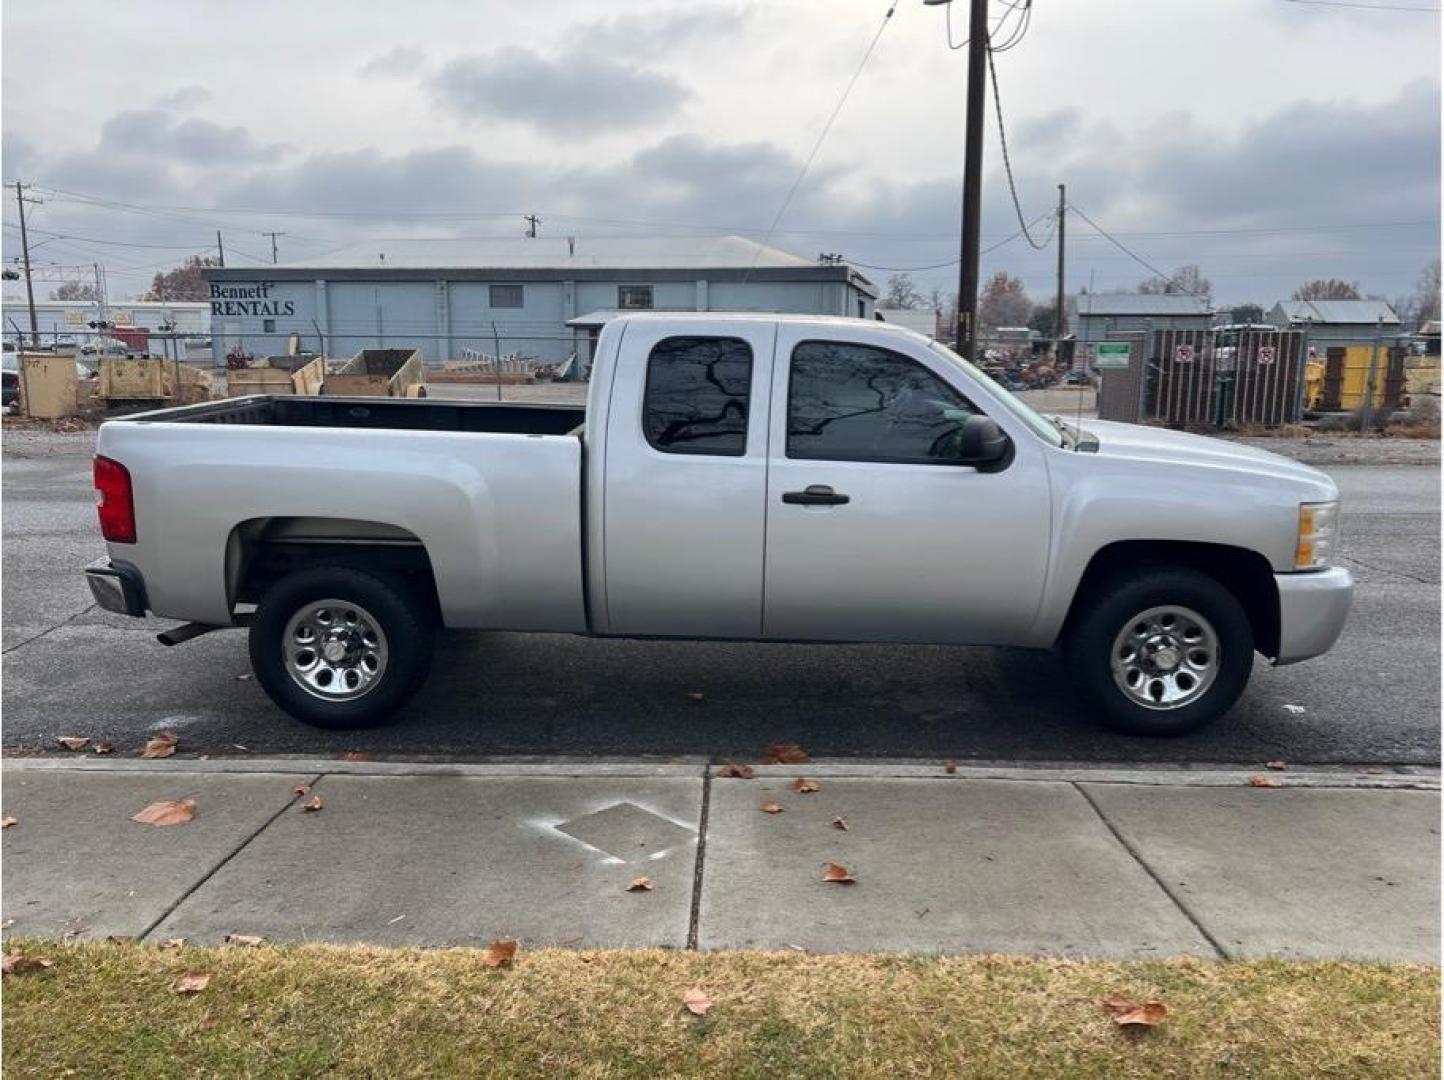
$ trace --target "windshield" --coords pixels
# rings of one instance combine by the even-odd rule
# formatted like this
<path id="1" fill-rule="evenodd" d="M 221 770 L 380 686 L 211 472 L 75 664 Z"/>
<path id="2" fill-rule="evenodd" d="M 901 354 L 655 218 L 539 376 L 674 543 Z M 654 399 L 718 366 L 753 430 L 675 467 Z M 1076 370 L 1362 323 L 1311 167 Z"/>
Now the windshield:
<path id="1" fill-rule="evenodd" d="M 970 375 L 995 402 L 1032 430 L 1038 437 L 1050 445 L 1061 448 L 1065 442 L 1063 435 L 1055 425 L 1027 405 L 1012 393 L 1002 387 L 983 371 L 946 346 L 936 341 L 930 341 L 928 346 L 949 362 L 957 366 Z"/>

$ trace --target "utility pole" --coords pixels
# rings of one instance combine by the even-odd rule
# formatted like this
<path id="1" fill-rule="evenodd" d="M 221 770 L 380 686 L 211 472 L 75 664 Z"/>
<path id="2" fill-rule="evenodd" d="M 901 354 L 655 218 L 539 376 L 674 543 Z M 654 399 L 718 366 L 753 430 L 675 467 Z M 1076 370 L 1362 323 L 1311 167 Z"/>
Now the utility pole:
<path id="1" fill-rule="evenodd" d="M 219 259 L 219 266 L 225 267 L 224 256 L 224 249 L 221 235 L 221 231 L 217 228 L 216 236 Z"/>
<path id="2" fill-rule="evenodd" d="M 28 243 L 24 206 L 28 200 L 24 197 L 22 183 L 17 179 L 15 186 L 19 215 L 19 222 L 22 244 L 23 264 L 26 286 L 32 346 L 39 346 L 38 324 L 34 300 L 30 257 Z"/>
<path id="3" fill-rule="evenodd" d="M 981 226 L 981 197 L 982 155 L 986 85 L 985 81 L 988 58 L 988 0 L 971 0 L 969 31 L 961 253 L 958 304 L 958 350 L 965 358 L 976 361 L 977 319 Z"/>
<path id="4" fill-rule="evenodd" d="M 283 232 L 272 231 L 264 234 L 269 236 L 271 240 L 272 254 L 272 259 L 274 265 L 278 262 L 277 241 L 277 237 L 281 235 L 287 235 Z"/>
<path id="5" fill-rule="evenodd" d="M 1055 333 L 1056 340 L 1055 353 L 1056 357 L 1061 358 L 1064 338 L 1067 331 L 1065 287 L 1065 240 L 1066 204 L 1065 185 L 1061 183 L 1058 185 L 1059 199 L 1057 214 L 1057 241 L 1058 245 L 1057 266 Z"/>
<path id="6" fill-rule="evenodd" d="M 537 234 L 537 226 L 541 224 L 543 220 L 534 214 L 523 215 L 523 219 L 527 222 L 527 227 L 526 236 L 529 238 L 536 238 Z"/>

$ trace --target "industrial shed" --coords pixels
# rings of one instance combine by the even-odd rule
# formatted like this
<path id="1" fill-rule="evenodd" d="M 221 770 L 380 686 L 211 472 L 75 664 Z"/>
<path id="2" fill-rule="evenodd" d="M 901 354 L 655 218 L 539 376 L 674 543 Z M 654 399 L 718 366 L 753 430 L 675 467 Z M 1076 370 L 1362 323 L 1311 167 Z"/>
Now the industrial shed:
<path id="1" fill-rule="evenodd" d="M 1205 298 L 1184 294 L 1099 294 L 1083 293 L 1076 296 L 1077 340 L 1086 345 L 1108 340 L 1121 332 L 1139 332 L 1159 330 L 1206 330 L 1212 325 L 1214 310 Z"/>
<path id="2" fill-rule="evenodd" d="M 299 332 L 304 348 L 344 357 L 364 348 L 417 347 L 428 362 L 511 354 L 559 363 L 576 352 L 584 365 L 588 360 L 592 328 L 575 325 L 589 313 L 618 310 L 767 311 L 872 317 L 878 289 L 858 271 L 838 262 L 815 262 L 736 236 L 717 237 L 432 239 L 368 241 L 319 258 L 258 267 L 205 269 L 211 295 L 211 330 L 218 358 L 234 348 L 256 355 L 284 352 L 289 334 Z"/>
<path id="3" fill-rule="evenodd" d="M 1389 304 L 1379 300 L 1322 300 L 1288 300 L 1279 302 L 1269 311 L 1267 319 L 1270 324 L 1285 329 L 1307 330 L 1312 344 L 1317 346 L 1363 344 L 1394 337 L 1400 333 L 1400 319 Z"/>

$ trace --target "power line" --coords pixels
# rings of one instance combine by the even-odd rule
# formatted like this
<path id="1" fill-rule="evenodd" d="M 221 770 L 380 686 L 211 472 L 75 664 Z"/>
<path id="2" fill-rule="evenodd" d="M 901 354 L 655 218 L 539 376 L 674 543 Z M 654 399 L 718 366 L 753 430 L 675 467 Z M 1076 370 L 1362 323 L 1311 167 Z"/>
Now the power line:
<path id="1" fill-rule="evenodd" d="M 1029 232 L 1021 207 L 1009 154 L 995 63 L 993 57 L 993 50 L 990 45 L 987 51 L 989 73 L 991 77 L 1002 155 L 1011 198 L 1022 234 L 1030 246 L 1037 250 L 1042 250 L 1047 246 L 1048 240 L 1041 243 L 1035 241 Z"/>
<path id="2" fill-rule="evenodd" d="M 882 35 L 888 26 L 900 0 L 890 0 L 890 4 L 866 50 L 828 118 L 803 165 L 772 221 L 762 241 L 757 245 L 749 275 L 780 222 L 785 212 L 807 174 L 822 145 L 871 57 Z"/>
<path id="3" fill-rule="evenodd" d="M 956 265 L 960 262 L 960 258 L 955 258 L 942 263 L 912 267 L 894 267 L 868 264 L 855 260 L 847 260 L 850 264 L 868 269 L 907 273 L 944 268 Z M 980 255 L 991 253 L 1025 234 L 1023 230 L 1019 230 L 1005 238 L 981 250 Z M 1050 212 L 1035 219 L 1028 225 L 1034 225 L 1048 217 L 1053 216 Z"/>
<path id="4" fill-rule="evenodd" d="M 1074 204 L 1070 202 L 1067 206 L 1098 233 L 1106 238 L 1127 255 L 1162 280 L 1172 282 L 1172 278 L 1133 252 L 1096 223 Z M 1180 286 L 1179 291 L 1196 298 L 1207 299 Z"/>
<path id="5" fill-rule="evenodd" d="M 1354 2 L 1347 0 L 1284 0 L 1284 2 L 1365 10 L 1392 11 L 1440 14 L 1442 9 L 1433 7 L 1423 7 L 1389 4 L 1374 4 Z"/>

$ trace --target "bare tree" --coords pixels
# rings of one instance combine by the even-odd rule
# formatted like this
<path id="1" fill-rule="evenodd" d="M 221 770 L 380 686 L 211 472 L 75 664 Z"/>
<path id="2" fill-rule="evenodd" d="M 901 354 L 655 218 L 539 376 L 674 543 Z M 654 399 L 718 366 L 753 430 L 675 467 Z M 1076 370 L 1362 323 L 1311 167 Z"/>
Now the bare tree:
<path id="1" fill-rule="evenodd" d="M 1025 326 L 1033 312 L 1034 305 L 1026 293 L 1022 280 L 998 270 L 986 284 L 979 299 L 979 322 L 988 328 Z"/>
<path id="2" fill-rule="evenodd" d="M 169 271 L 156 273 L 144 299 L 154 301 L 199 301 L 209 299 L 209 289 L 201 274 L 202 269 L 221 265 L 219 258 L 208 256 L 192 256 L 187 258 L 182 266 Z"/>
<path id="3" fill-rule="evenodd" d="M 1211 281 L 1204 277 L 1198 265 L 1191 264 L 1180 267 L 1167 277 L 1154 277 L 1141 282 L 1138 288 L 1138 293 L 1149 294 L 1182 294 L 1196 296 L 1212 302 L 1214 290 Z"/>
<path id="4" fill-rule="evenodd" d="M 908 273 L 892 274 L 888 279 L 884 298 L 879 306 L 885 309 L 913 309 L 922 305 L 922 297 Z"/>
<path id="5" fill-rule="evenodd" d="M 1355 300 L 1362 299 L 1357 282 L 1347 282 L 1341 279 L 1315 279 L 1307 282 L 1294 290 L 1292 296 L 1293 300 L 1331 300 L 1338 299 Z"/>
<path id="6" fill-rule="evenodd" d="M 1441 308 L 1441 261 L 1437 257 L 1425 266 L 1417 282 L 1415 292 L 1409 302 L 1409 315 L 1420 323 L 1439 319 Z"/>
<path id="7" fill-rule="evenodd" d="M 71 279 L 63 282 L 49 293 L 51 300 L 63 300 L 97 301 L 101 298 L 99 292 L 94 284 Z"/>

